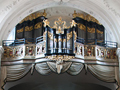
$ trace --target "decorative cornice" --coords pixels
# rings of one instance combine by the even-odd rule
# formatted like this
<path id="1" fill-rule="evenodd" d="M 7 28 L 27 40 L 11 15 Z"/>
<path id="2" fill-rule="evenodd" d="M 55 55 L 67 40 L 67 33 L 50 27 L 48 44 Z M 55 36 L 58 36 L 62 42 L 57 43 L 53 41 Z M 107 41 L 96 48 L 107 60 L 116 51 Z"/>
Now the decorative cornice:
<path id="1" fill-rule="evenodd" d="M 73 11 L 75 12 L 71 15 L 75 18 L 78 17 L 88 21 L 89 22 L 90 21 L 95 22 L 100 25 L 101 25 L 97 19 L 92 16 L 88 14 L 89 15 L 85 15 L 82 13 L 76 13 L 76 10 Z"/>
<path id="2" fill-rule="evenodd" d="M 26 21 L 30 20 L 31 21 L 41 16 L 42 16 L 46 17 L 47 15 L 46 11 L 44 9 L 44 12 L 39 12 L 33 13 L 29 15 L 22 20 L 21 21 L 20 23 L 24 23 L 22 22 Z"/>

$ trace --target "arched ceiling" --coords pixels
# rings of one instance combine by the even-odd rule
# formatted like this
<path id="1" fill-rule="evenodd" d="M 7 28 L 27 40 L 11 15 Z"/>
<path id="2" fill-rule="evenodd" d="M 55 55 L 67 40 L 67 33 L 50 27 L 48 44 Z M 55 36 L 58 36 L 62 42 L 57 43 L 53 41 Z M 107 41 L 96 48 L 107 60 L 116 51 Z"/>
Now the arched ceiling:
<path id="1" fill-rule="evenodd" d="M 54 21 L 58 20 L 59 17 L 62 17 L 62 21 L 66 21 L 67 26 L 69 26 L 71 21 L 72 21 L 73 17 L 74 10 L 75 10 L 77 14 L 78 13 L 82 14 L 86 16 L 88 14 L 80 10 L 74 8 L 68 7 L 64 7 L 66 6 L 62 7 L 58 6 L 59 7 L 55 7 L 45 8 L 46 9 L 42 10 L 36 12 L 34 13 L 41 12 L 45 12 L 43 11 L 46 10 L 45 11 L 47 15 L 46 17 L 50 23 L 50 26 L 53 26 L 54 22 Z"/>
<path id="2" fill-rule="evenodd" d="M 120 45 L 120 40 L 119 42 L 120 34 L 120 30 L 119 32 L 120 24 L 120 11 L 119 13 L 120 7 L 119 5 L 120 1 L 118 0 L 82 0 L 0 0 L 0 20 L 0 39 L 1 37 L 0 43 L 0 45 L 2 40 L 7 38 L 8 35 L 15 25 L 19 22 L 24 18 L 30 14 L 34 12 L 48 8 L 52 10 L 50 11 L 49 9 L 48 16 L 48 17 L 52 18 L 60 14 L 67 17 L 67 14 L 70 18 L 71 17 L 71 13 L 73 13 L 74 9 L 75 9 L 79 11 L 83 11 L 95 17 L 101 23 L 104 25 L 108 33 L 112 38 L 112 41 L 115 41 L 119 43 L 119 47 Z M 57 8 L 59 8 L 59 11 L 57 11 Z M 65 6 L 66 8 L 66 9 L 64 8 Z M 53 11 L 52 9 L 53 7 Z"/>
<path id="3" fill-rule="evenodd" d="M 65 17 L 73 18 L 72 13 L 73 15 L 74 11 L 75 9 L 77 13 L 80 13 L 86 15 L 86 13 L 80 10 L 70 7 L 64 7 L 66 6 L 62 7 L 58 6 L 59 7 L 54 7 L 46 8 L 45 10 L 47 14 L 47 18 L 50 18 L 56 16 L 67 16 Z M 43 10 L 39 10 L 42 12 L 43 12 Z"/>

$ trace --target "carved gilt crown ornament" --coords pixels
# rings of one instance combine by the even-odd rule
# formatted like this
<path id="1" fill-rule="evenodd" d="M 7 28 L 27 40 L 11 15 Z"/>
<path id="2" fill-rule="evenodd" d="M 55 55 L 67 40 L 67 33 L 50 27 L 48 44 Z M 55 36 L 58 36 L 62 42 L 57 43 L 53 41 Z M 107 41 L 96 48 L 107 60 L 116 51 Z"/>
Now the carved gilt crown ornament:
<path id="1" fill-rule="evenodd" d="M 47 20 L 43 20 L 44 24 L 44 26 L 46 29 L 46 30 L 43 35 L 44 40 L 45 44 L 46 46 L 47 44 L 46 51 L 46 58 L 50 59 L 51 60 L 55 60 L 63 62 L 64 60 L 66 61 L 71 59 L 74 58 L 75 54 L 74 53 L 74 48 L 72 47 L 75 47 L 75 43 L 74 43 L 77 37 L 77 35 L 75 31 L 75 28 L 77 23 L 73 20 L 72 21 L 71 23 L 70 21 L 71 25 L 72 26 L 66 26 L 66 21 L 62 21 L 62 17 L 60 17 L 59 16 L 58 21 L 54 21 L 54 24 L 52 28 L 49 24 L 51 23 L 46 19 Z"/>
<path id="2" fill-rule="evenodd" d="M 60 73 L 63 67 L 64 62 L 62 61 L 67 61 L 74 58 L 75 57 L 75 53 L 73 52 L 75 52 L 74 47 L 75 49 L 75 44 L 77 36 L 75 28 L 77 23 L 73 20 L 72 21 L 70 26 L 68 26 L 66 25 L 66 21 L 64 21 L 63 22 L 62 17 L 59 17 L 57 21 L 54 21 L 54 25 L 51 27 L 49 24 L 51 23 L 46 19 L 47 20 L 43 20 L 44 24 L 45 31 L 43 35 L 43 37 L 44 43 L 46 47 L 45 46 L 46 52 L 45 57 L 51 60 L 55 60 L 56 62 L 56 64 L 57 72 Z"/>

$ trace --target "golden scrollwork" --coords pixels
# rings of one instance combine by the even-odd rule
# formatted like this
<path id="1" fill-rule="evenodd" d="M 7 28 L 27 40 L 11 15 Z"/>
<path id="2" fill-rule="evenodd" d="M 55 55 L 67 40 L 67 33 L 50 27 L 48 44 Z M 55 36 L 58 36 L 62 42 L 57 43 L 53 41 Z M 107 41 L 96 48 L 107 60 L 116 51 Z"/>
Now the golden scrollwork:
<path id="1" fill-rule="evenodd" d="M 70 39 L 73 35 L 72 36 L 72 31 L 69 33 L 67 33 L 67 41 L 71 40 Z"/>
<path id="2" fill-rule="evenodd" d="M 36 18 L 37 18 L 43 15 L 43 13 L 42 12 L 38 12 L 37 14 L 36 12 Z"/>
<path id="3" fill-rule="evenodd" d="M 94 17 L 90 15 L 86 15 L 85 18 L 85 20 L 95 22 L 100 25 L 101 25 L 98 20 L 94 18 Z"/>
<path id="4" fill-rule="evenodd" d="M 76 11 L 75 9 L 73 14 L 72 14 L 74 18 L 77 17 L 81 17 L 79 18 L 85 19 L 85 15 L 84 14 L 76 13 Z"/>
<path id="5" fill-rule="evenodd" d="M 25 31 L 30 31 L 29 26 L 26 26 L 25 29 Z"/>
<path id="6" fill-rule="evenodd" d="M 86 31 L 86 26 L 82 24 L 79 23 L 77 24 L 79 29 Z"/>
<path id="7" fill-rule="evenodd" d="M 64 21 L 62 21 L 62 17 L 59 17 L 57 21 L 54 21 L 54 24 L 52 28 L 59 29 L 59 27 L 61 24 L 62 26 L 63 24 L 62 29 L 67 29 L 69 27 L 66 26 L 66 22 Z"/>
<path id="8" fill-rule="evenodd" d="M 66 26 L 66 22 L 64 20 L 63 29 L 67 29 L 71 27 L 70 26 Z"/>
<path id="9" fill-rule="evenodd" d="M 48 36 L 52 41 L 53 39 L 53 34 L 48 31 Z"/>
<path id="10" fill-rule="evenodd" d="M 75 31 L 73 31 L 74 35 L 74 39 L 76 42 L 77 36 L 77 35 Z"/>
<path id="11" fill-rule="evenodd" d="M 71 23 L 71 27 L 73 27 L 74 26 L 75 28 L 77 23 L 73 20 L 71 20 L 73 21 L 69 23 Z"/>
<path id="12" fill-rule="evenodd" d="M 42 27 L 42 22 L 37 23 L 34 27 L 34 29 L 38 29 Z M 33 30 L 33 26 L 28 27 L 30 26 L 26 26 L 25 29 L 25 31 L 32 31 Z"/>
<path id="13" fill-rule="evenodd" d="M 58 34 L 63 34 L 65 32 L 62 31 L 60 25 L 57 32 L 56 30 L 57 35 Z"/>
<path id="14" fill-rule="evenodd" d="M 28 27 L 30 26 L 26 26 L 25 29 L 25 31 L 32 31 L 33 30 L 33 26 Z M 19 30 L 17 30 L 17 33 L 23 32 L 23 28 Z"/>
<path id="15" fill-rule="evenodd" d="M 46 30 L 43 34 L 43 40 L 46 41 L 46 35 L 47 31 Z"/>
<path id="16" fill-rule="evenodd" d="M 47 56 L 45 57 L 51 60 L 65 60 L 66 61 L 74 58 L 74 56 L 62 55 L 54 55 L 50 56 Z"/>
<path id="17" fill-rule="evenodd" d="M 72 15 L 74 18 L 77 17 L 77 14 L 75 9 L 74 12 Z"/>
<path id="18" fill-rule="evenodd" d="M 89 21 L 87 22 L 91 21 L 91 18 L 93 18 L 89 15 L 86 15 L 85 18 L 85 20 Z"/>
<path id="19" fill-rule="evenodd" d="M 95 22 L 100 25 L 101 25 L 97 19 L 92 16 L 88 14 L 89 15 L 79 14 L 81 13 L 76 13 L 76 12 L 75 10 L 73 14 L 72 14 L 74 18 L 79 17 L 85 20 Z"/>
<path id="20" fill-rule="evenodd" d="M 91 33 L 95 33 L 95 28 L 91 28 L 87 27 L 87 32 Z"/>
<path id="21" fill-rule="evenodd" d="M 48 31 L 48 36 L 52 41 L 53 39 L 53 34 L 52 33 Z M 43 40 L 46 41 L 46 35 L 47 31 L 46 30 L 43 34 Z M 54 40 L 55 40 L 55 39 L 54 38 Z M 57 41 L 57 40 L 56 39 L 56 41 Z"/>
<path id="22" fill-rule="evenodd" d="M 39 23 L 35 24 L 34 29 L 38 29 L 42 27 L 42 22 L 37 22 Z"/>
<path id="23" fill-rule="evenodd" d="M 19 24 L 23 23 L 24 21 L 24 19 L 20 21 Z"/>
<path id="24" fill-rule="evenodd" d="M 95 33 L 95 28 L 91 28 L 87 27 L 87 31 L 91 33 Z M 103 34 L 103 32 L 98 30 L 97 28 L 97 33 L 102 34 Z"/>
<path id="25" fill-rule="evenodd" d="M 28 18 L 28 20 L 32 21 L 33 20 L 32 15 L 27 16 Z"/>
<path id="26" fill-rule="evenodd" d="M 57 22 L 54 22 L 54 26 L 52 28 L 58 29 L 57 28 Z"/>
<path id="27" fill-rule="evenodd" d="M 102 34 L 103 34 L 103 32 L 98 30 L 97 28 L 97 33 Z"/>
<path id="28" fill-rule="evenodd" d="M 45 17 L 47 16 L 47 15 L 46 11 L 44 10 L 43 14 L 41 15 Z"/>
<path id="29" fill-rule="evenodd" d="M 77 25 L 79 29 L 86 31 L 86 26 L 82 24 L 78 23 Z M 95 33 L 95 28 L 93 28 L 87 27 L 87 31 L 91 33 Z M 102 34 L 103 34 L 103 32 L 98 30 L 97 28 L 97 33 Z"/>
<path id="30" fill-rule="evenodd" d="M 85 15 L 83 14 L 78 13 L 78 16 L 83 19 L 85 19 Z"/>
<path id="31" fill-rule="evenodd" d="M 44 27 L 49 26 L 50 27 L 49 23 L 50 25 L 50 23 L 47 19 L 42 21 L 44 22 Z"/>
<path id="32" fill-rule="evenodd" d="M 17 29 L 17 33 L 19 33 L 23 32 L 23 28 L 22 28 L 18 30 Z"/>
<path id="33" fill-rule="evenodd" d="M 29 28 L 30 30 L 28 31 L 32 31 L 33 30 L 33 26 L 30 26 Z"/>
<path id="34" fill-rule="evenodd" d="M 36 19 L 36 16 L 33 12 L 32 17 L 32 19 Z"/>
<path id="35" fill-rule="evenodd" d="M 44 9 L 44 12 L 41 12 L 33 13 L 29 15 L 19 22 L 21 23 L 25 21 L 29 21 L 28 20 L 32 21 L 32 20 L 37 18 L 41 16 L 45 16 L 46 18 L 47 14 Z"/>

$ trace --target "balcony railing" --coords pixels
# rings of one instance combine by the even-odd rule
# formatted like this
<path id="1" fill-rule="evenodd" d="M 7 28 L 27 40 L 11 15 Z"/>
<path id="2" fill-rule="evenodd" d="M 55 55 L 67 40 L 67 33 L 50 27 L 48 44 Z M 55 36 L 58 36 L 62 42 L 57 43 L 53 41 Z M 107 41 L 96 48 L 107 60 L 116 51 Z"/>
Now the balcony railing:
<path id="1" fill-rule="evenodd" d="M 26 40 L 25 39 L 13 40 L 15 41 L 9 40 L 4 40 L 3 43 L 4 53 L 2 57 L 2 61 L 8 61 L 6 62 L 10 61 L 23 60 L 36 60 L 41 58 L 45 58 L 46 50 L 45 43 L 42 36 L 37 38 L 36 39 L 36 43 L 30 44 L 26 44 Z M 114 63 L 116 64 L 114 65 L 118 65 L 116 52 L 117 48 L 117 43 L 115 42 L 108 42 L 108 41 L 104 43 L 104 46 L 102 43 L 97 45 L 91 45 L 87 44 L 89 45 L 84 44 L 86 40 L 78 38 L 76 41 L 74 52 L 75 53 L 75 57 L 73 61 L 75 61 L 76 58 L 79 61 L 83 60 L 82 61 L 81 63 L 89 62 L 89 63 L 91 62 L 95 64 L 96 63 L 97 65 L 97 61 L 110 63 L 110 65 L 112 65 L 111 62 Z"/>
<path id="2" fill-rule="evenodd" d="M 14 46 L 18 45 L 25 44 L 25 39 L 19 39 L 15 40 L 3 40 L 2 42 L 2 46 Z"/>
<path id="3" fill-rule="evenodd" d="M 78 37 L 77 38 L 76 42 L 81 43 L 87 45 L 97 45 L 105 47 L 115 48 L 119 47 L 118 46 L 117 42 L 107 41 L 105 41 L 97 39 L 86 39 L 88 40 Z"/>
<path id="4" fill-rule="evenodd" d="M 104 43 L 102 40 L 92 39 L 88 39 L 86 44 L 86 40 L 82 38 L 78 37 L 77 38 L 76 42 L 79 43 L 87 45 L 97 45 L 105 47 L 115 48 L 119 47 L 118 46 L 117 42 L 108 41 L 104 41 Z M 26 38 L 14 40 L 3 40 L 2 43 L 3 46 L 15 46 L 23 44 L 31 44 L 29 43 L 33 44 L 31 43 L 36 44 L 42 41 L 43 41 L 43 36 L 39 37 L 35 38 L 37 39 L 33 38 Z"/>

